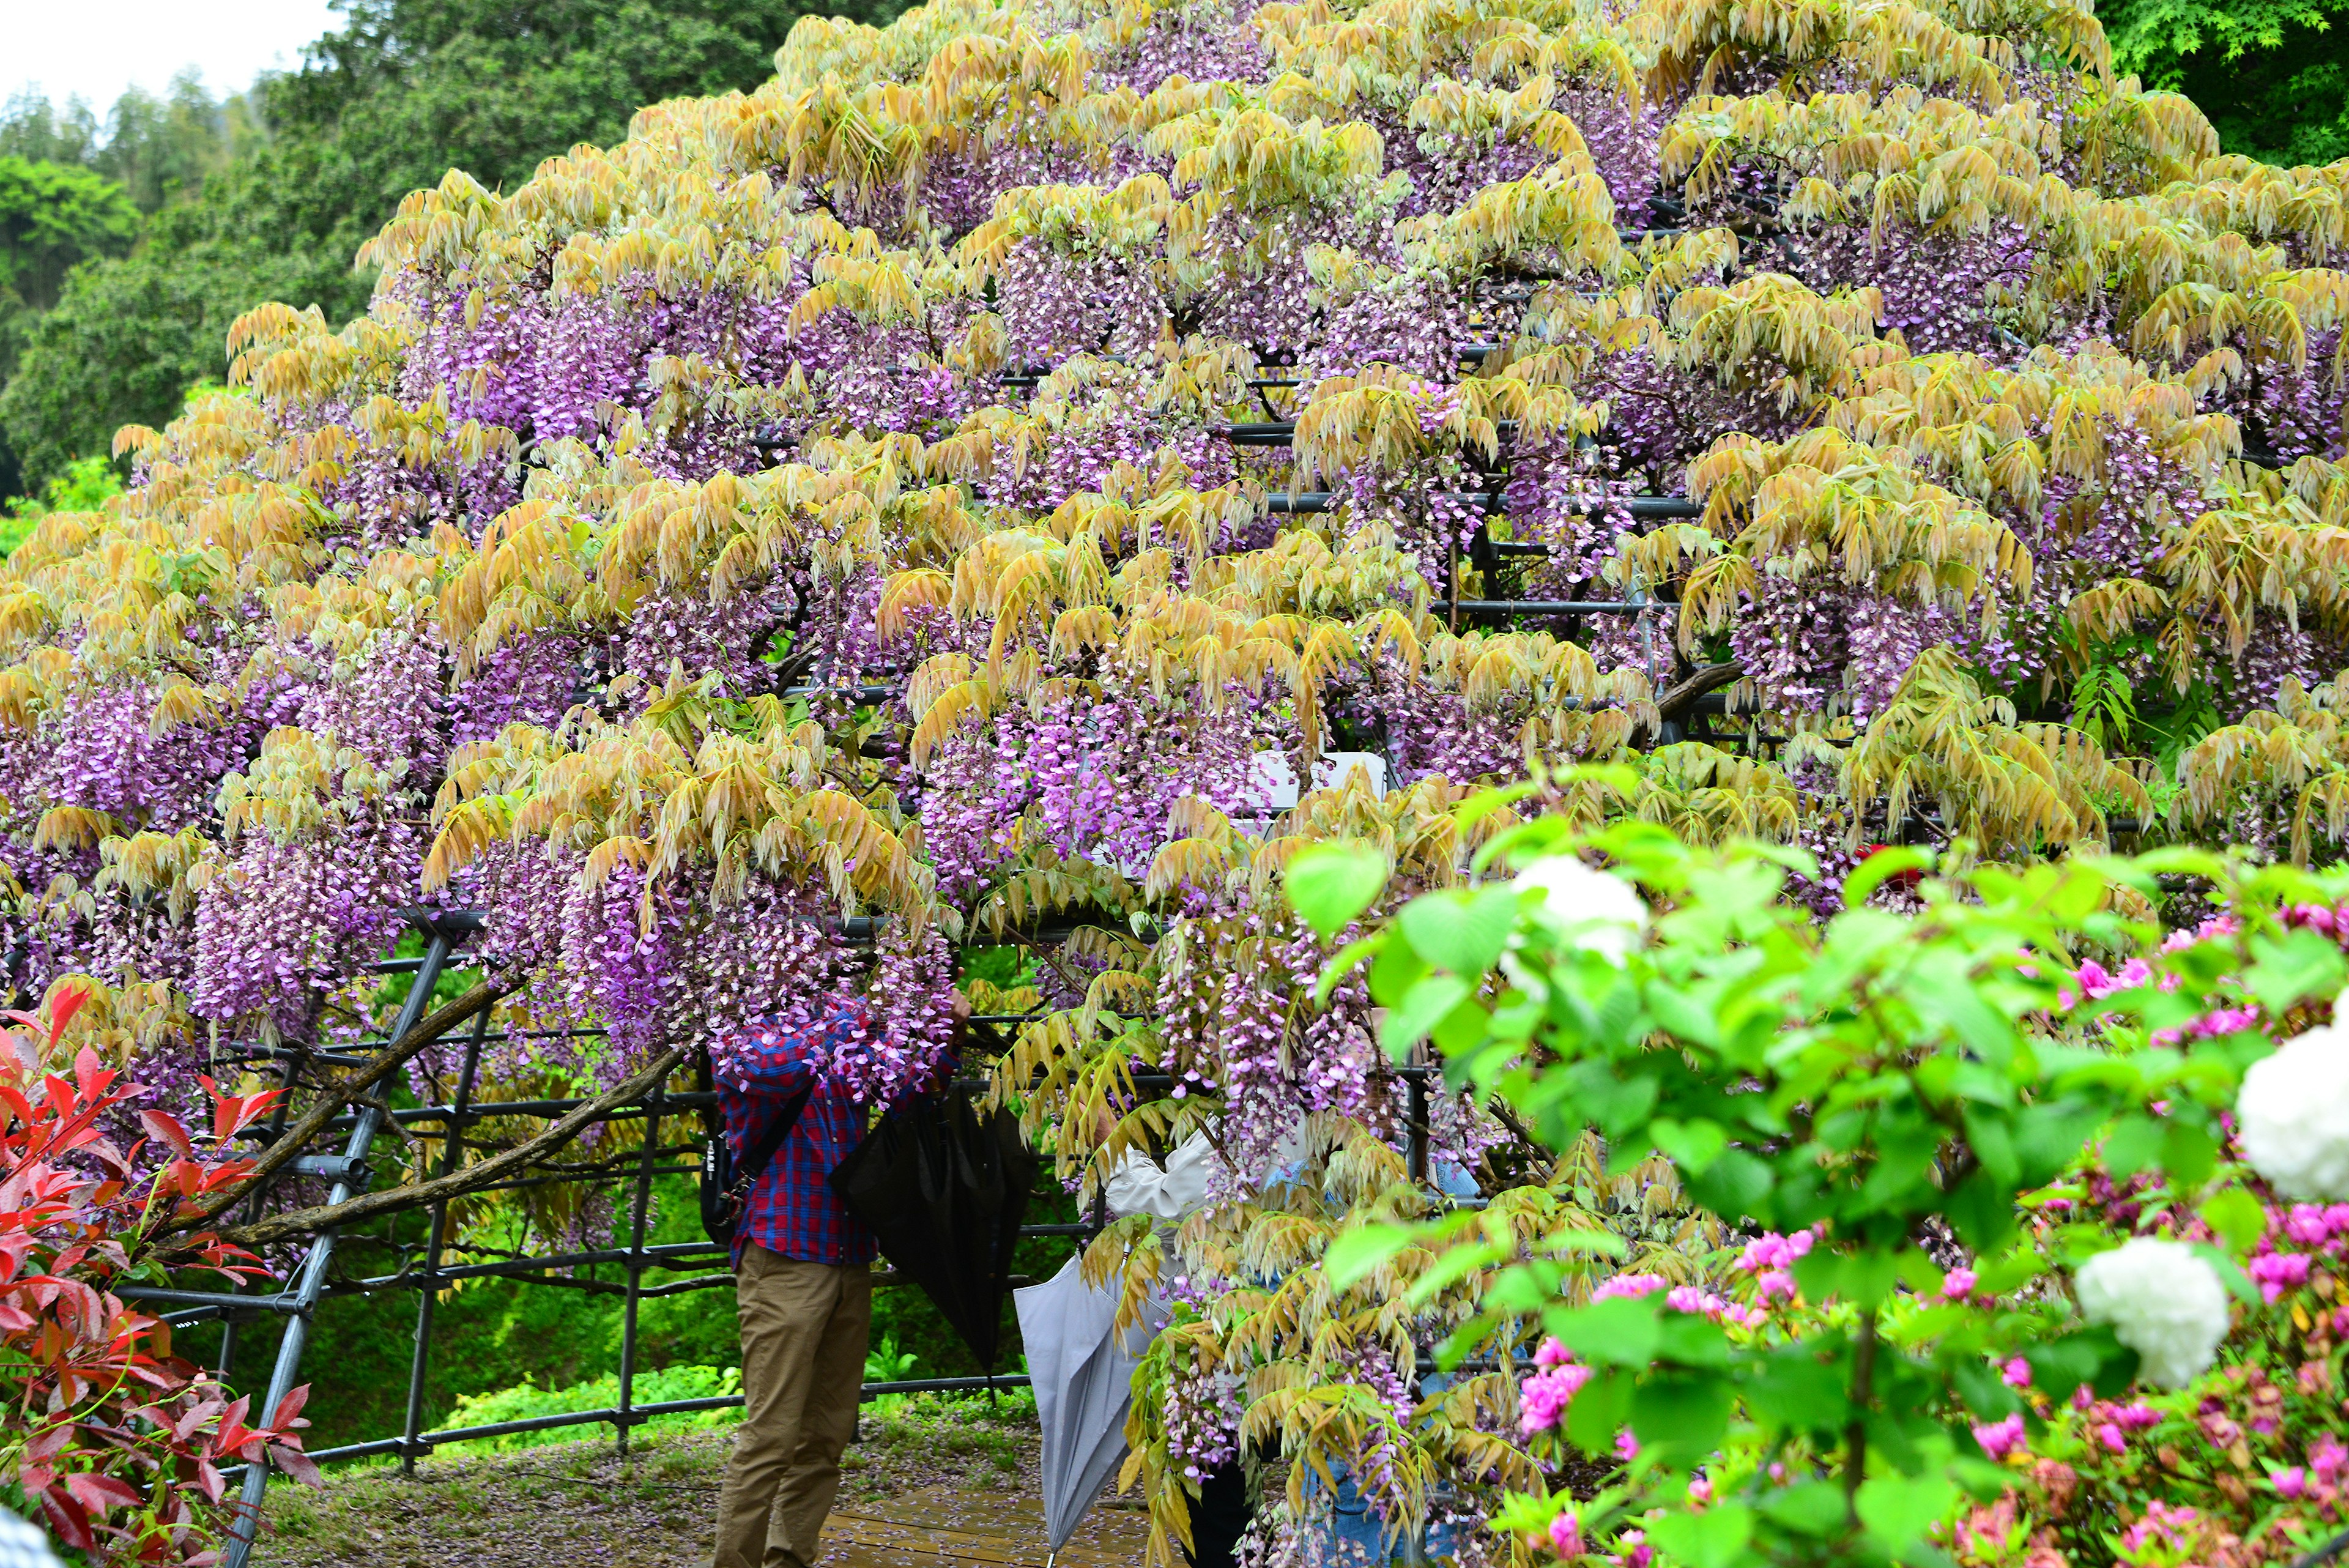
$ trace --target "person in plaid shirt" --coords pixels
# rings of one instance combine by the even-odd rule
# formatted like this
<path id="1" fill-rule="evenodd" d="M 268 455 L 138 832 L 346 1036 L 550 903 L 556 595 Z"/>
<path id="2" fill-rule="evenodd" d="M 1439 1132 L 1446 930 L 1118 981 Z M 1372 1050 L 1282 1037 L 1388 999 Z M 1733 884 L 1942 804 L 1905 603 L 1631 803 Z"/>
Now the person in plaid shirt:
<path id="1" fill-rule="evenodd" d="M 745 1409 L 721 1490 L 714 1568 L 805 1568 L 819 1556 L 818 1537 L 838 1488 L 841 1454 L 854 1435 L 869 1333 L 874 1238 L 837 1199 L 828 1178 L 865 1133 L 869 1111 L 840 1085 L 820 1082 L 809 1096 L 796 1125 L 752 1188 L 738 1223 L 733 1246 Z M 760 1025 L 738 1056 L 739 1066 L 716 1085 L 729 1142 L 739 1155 L 812 1073 L 813 1033 Z M 864 1026 L 864 1017 L 844 1012 L 823 1025 L 828 1035 Z M 953 1004 L 957 1026 L 969 1013 L 968 1002 L 957 992 Z"/>

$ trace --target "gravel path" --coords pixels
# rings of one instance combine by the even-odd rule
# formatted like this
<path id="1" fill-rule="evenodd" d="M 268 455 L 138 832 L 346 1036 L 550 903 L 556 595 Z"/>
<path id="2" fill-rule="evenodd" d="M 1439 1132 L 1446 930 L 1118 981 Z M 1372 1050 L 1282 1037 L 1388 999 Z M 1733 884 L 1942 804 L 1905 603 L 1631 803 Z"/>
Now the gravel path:
<path id="1" fill-rule="evenodd" d="M 732 1428 L 641 1434 L 630 1459 L 616 1457 L 608 1436 L 506 1453 L 432 1457 L 409 1480 L 392 1464 L 330 1470 L 325 1490 L 273 1486 L 254 1563 L 260 1568 L 686 1568 L 709 1561 L 718 1491 Z M 954 1519 L 969 1529 L 1033 1534 L 1038 1439 L 1032 1413 L 971 1401 L 916 1400 L 888 1416 L 867 1415 L 858 1442 L 844 1458 L 845 1477 L 837 1513 L 865 1516 L 859 1541 L 833 1551 L 837 1568 L 895 1561 L 932 1564 L 947 1560 L 1018 1562 L 1027 1551 L 958 1550 L 966 1537 L 950 1534 L 947 1546 L 908 1533 L 900 1551 L 885 1549 L 872 1522 L 876 1517 Z M 1102 1508 L 1086 1533 L 1124 1539 L 1141 1517 L 1128 1509 Z M 916 1508 L 889 1508 L 910 1498 Z"/>

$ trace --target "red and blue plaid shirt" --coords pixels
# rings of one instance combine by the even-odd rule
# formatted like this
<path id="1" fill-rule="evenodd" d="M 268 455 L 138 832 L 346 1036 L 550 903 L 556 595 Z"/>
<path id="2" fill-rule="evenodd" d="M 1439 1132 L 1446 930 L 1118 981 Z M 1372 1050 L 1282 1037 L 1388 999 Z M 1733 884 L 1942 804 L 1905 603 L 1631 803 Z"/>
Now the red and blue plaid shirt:
<path id="1" fill-rule="evenodd" d="M 733 1254 L 738 1268 L 743 1245 L 751 1241 L 781 1256 L 832 1265 L 869 1264 L 878 1254 L 873 1234 L 844 1208 L 830 1185 L 829 1176 L 865 1135 L 868 1111 L 841 1085 L 819 1083 L 803 1107 L 798 1122 L 751 1190 L 736 1232 Z M 808 1033 L 770 1024 L 756 1025 L 717 1086 L 729 1141 L 737 1157 L 811 1073 Z M 824 1025 L 829 1032 L 854 1026 L 854 1020 L 842 1015 Z"/>

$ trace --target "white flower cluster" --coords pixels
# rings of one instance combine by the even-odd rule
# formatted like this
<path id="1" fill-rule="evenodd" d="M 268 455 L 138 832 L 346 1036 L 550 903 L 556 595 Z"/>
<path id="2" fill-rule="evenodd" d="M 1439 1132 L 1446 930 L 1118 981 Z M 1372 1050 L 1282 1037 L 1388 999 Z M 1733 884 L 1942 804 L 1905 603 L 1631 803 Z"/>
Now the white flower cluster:
<path id="1" fill-rule="evenodd" d="M 2249 1163 L 2285 1198 L 2321 1202 L 2349 1201 L 2349 992 L 2335 1005 L 2334 1023 L 2302 1033 L 2246 1071 L 2237 1103 L 2238 1137 Z"/>
<path id="2" fill-rule="evenodd" d="M 1593 867 L 1570 854 L 1536 859 L 1521 868 L 1511 884 L 1517 891 L 1538 890 L 1543 898 L 1535 908 L 1537 918 L 1562 939 L 1564 946 L 1599 951 L 1619 963 L 1638 946 L 1649 920 L 1647 907 L 1637 889 L 1619 877 Z"/>
<path id="3" fill-rule="evenodd" d="M 2086 1262 L 2076 1272 L 2075 1289 L 2088 1320 L 2110 1325 L 2122 1344 L 2138 1352 L 2142 1379 L 2170 1387 L 2182 1386 L 2209 1366 L 2230 1324 L 2227 1289 L 2210 1264 L 2186 1243 L 2139 1237 Z"/>

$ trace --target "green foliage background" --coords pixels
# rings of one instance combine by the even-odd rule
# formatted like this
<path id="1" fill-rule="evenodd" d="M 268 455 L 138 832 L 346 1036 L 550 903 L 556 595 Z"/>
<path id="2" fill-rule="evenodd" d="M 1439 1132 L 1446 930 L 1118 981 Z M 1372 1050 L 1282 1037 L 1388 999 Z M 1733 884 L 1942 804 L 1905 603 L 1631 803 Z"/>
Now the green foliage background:
<path id="1" fill-rule="evenodd" d="M 2116 67 L 2138 74 L 2147 85 L 2182 90 L 2203 109 L 2221 136 L 2224 150 L 2284 164 L 2321 164 L 2349 155 L 2349 0 L 2122 0 L 2098 9 L 2114 47 Z"/>
<path id="2" fill-rule="evenodd" d="M 343 28 L 309 45 L 300 70 L 263 78 L 249 95 L 214 102 L 192 78 L 182 78 L 165 99 L 129 95 L 101 128 L 86 106 L 54 107 L 22 96 L 0 111 L 0 155 L 57 171 L 26 177 L 65 182 L 83 206 L 95 200 L 76 178 L 111 181 L 146 217 L 133 237 L 100 224 L 73 243 L 54 302 L 7 304 L 9 163 L 0 161 L 0 496 L 37 493 L 75 459 L 106 454 L 120 424 L 160 424 L 177 412 L 191 384 L 222 378 L 225 331 L 237 315 L 265 299 L 318 307 L 337 322 L 363 309 L 374 279 L 352 267 L 356 249 L 392 215 L 403 195 L 460 168 L 492 188 L 520 182 L 543 161 L 582 142 L 618 141 L 636 109 L 667 98 L 753 88 L 772 73 L 771 56 L 806 8 L 885 20 L 901 7 L 888 0 L 804 7 L 776 0 L 345 0 Z"/>

